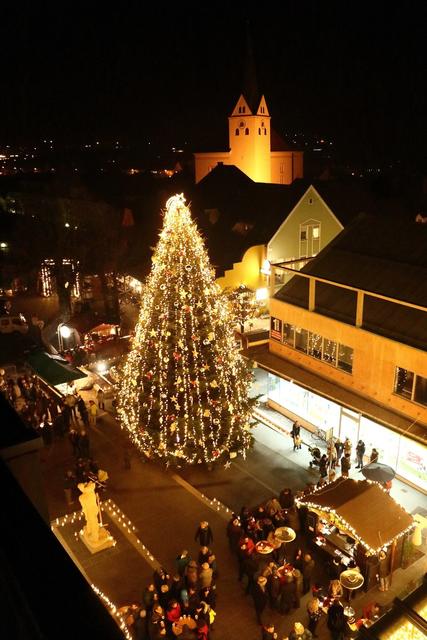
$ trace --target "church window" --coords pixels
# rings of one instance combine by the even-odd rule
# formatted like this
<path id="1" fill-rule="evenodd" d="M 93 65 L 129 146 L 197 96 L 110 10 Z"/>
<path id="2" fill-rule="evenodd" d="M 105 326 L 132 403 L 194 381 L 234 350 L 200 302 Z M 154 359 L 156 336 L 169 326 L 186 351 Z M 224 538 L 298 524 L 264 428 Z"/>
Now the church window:
<path id="1" fill-rule="evenodd" d="M 267 132 L 265 127 L 264 130 L 264 135 L 267 135 Z"/>
<path id="2" fill-rule="evenodd" d="M 249 135 L 249 128 L 246 128 L 245 131 L 245 135 Z"/>
<path id="3" fill-rule="evenodd" d="M 258 129 L 258 134 L 261 135 L 261 128 Z"/>
<path id="4" fill-rule="evenodd" d="M 243 121 L 241 121 L 239 126 L 241 127 L 239 128 L 244 128 L 245 124 Z"/>
<path id="5" fill-rule="evenodd" d="M 263 129 L 265 126 L 264 122 L 263 121 L 261 126 L 262 126 Z"/>
<path id="6" fill-rule="evenodd" d="M 236 128 L 235 133 L 236 136 L 239 136 L 239 130 L 240 129 Z"/>

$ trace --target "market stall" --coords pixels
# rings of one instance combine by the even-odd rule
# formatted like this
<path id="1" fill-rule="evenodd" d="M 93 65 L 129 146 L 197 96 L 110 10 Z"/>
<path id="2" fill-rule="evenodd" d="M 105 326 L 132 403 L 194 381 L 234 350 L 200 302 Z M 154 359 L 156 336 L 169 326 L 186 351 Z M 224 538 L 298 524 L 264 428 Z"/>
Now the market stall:
<path id="1" fill-rule="evenodd" d="M 379 484 L 366 480 L 360 481 L 341 477 L 296 500 L 297 508 L 306 510 L 305 525 L 314 547 L 330 558 L 338 560 L 342 571 L 356 564 L 364 578 L 364 587 L 366 591 L 377 583 L 377 576 L 387 568 L 389 574 L 402 565 L 404 544 L 415 524 L 413 517 L 402 508 Z M 382 569 L 380 573 L 380 562 Z"/>

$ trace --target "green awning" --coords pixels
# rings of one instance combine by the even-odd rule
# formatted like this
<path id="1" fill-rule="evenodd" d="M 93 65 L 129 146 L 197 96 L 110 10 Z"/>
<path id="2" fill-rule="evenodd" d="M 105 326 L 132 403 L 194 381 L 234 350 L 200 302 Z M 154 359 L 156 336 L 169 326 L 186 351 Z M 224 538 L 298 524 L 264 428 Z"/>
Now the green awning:
<path id="1" fill-rule="evenodd" d="M 52 356 L 44 352 L 37 352 L 28 356 L 27 361 L 30 366 L 39 377 L 46 381 L 50 385 L 55 386 L 78 379 L 86 377 L 86 374 L 66 362 L 57 356 Z"/>

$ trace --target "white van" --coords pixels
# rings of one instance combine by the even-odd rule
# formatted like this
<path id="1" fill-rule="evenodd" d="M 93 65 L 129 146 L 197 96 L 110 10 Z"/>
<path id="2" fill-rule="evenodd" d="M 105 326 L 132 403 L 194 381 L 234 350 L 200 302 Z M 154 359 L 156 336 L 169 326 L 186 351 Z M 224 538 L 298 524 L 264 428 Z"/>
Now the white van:
<path id="1" fill-rule="evenodd" d="M 28 326 L 27 322 L 25 318 L 21 313 L 17 315 L 9 316 L 0 316 L 0 333 L 4 334 L 8 334 L 19 333 L 24 334 L 28 332 Z"/>

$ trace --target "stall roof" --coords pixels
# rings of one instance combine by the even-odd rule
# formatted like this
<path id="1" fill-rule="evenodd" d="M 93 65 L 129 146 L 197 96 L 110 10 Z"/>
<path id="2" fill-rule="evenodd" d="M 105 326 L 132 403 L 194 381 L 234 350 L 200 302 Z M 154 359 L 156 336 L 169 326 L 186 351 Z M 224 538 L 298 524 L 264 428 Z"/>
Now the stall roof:
<path id="1" fill-rule="evenodd" d="M 86 374 L 69 364 L 64 360 L 41 351 L 39 351 L 29 355 L 27 359 L 28 363 L 38 376 L 39 376 L 49 384 L 53 386 L 73 381 L 74 380 L 86 377 Z"/>
<path id="2" fill-rule="evenodd" d="M 397 537 L 410 529 L 414 519 L 377 484 L 366 480 L 360 481 L 342 477 L 326 485 L 299 499 L 299 503 L 306 505 L 325 512 L 333 512 L 343 522 L 344 528 L 353 533 L 355 538 L 370 550 L 377 552 L 383 547 L 390 544 Z"/>

